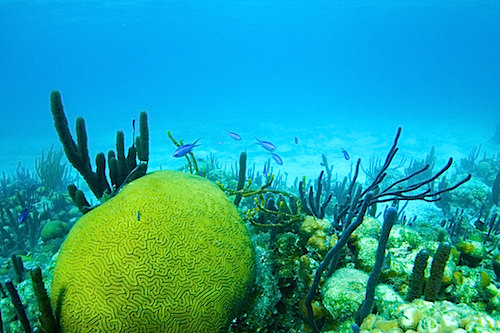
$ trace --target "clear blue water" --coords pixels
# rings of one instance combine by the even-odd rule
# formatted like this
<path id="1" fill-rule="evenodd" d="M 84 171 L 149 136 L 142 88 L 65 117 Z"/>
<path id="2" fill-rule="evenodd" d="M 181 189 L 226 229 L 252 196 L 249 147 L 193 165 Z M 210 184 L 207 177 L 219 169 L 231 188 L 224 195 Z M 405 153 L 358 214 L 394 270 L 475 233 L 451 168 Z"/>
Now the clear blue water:
<path id="1" fill-rule="evenodd" d="M 460 160 L 475 147 L 482 144 L 481 152 L 500 155 L 500 143 L 490 142 L 500 118 L 500 0 L 442 0 L 414 1 L 359 0 L 215 1 L 126 1 L 0 0 L 0 172 L 14 173 L 18 162 L 33 171 L 35 159 L 52 145 L 60 147 L 50 114 L 49 95 L 53 89 L 60 90 L 71 129 L 78 115 L 86 118 L 91 155 L 114 148 L 115 130 L 125 129 L 128 146 L 132 135 L 131 121 L 143 110 L 148 111 L 151 134 L 149 170 L 179 168 L 186 160 L 172 157 L 175 147 L 165 135 L 168 129 L 178 138 L 190 143 L 200 137 L 201 146 L 194 149 L 198 159 L 213 153 L 222 163 L 233 165 L 242 149 L 248 151 L 250 165 L 255 164 L 258 170 L 271 156 L 255 144 L 255 137 L 275 143 L 284 162 L 283 167 L 272 163 L 275 173 L 288 173 L 289 185 L 296 175 L 315 180 L 321 169 L 321 154 L 325 154 L 341 179 L 359 158 L 366 169 L 372 156 L 384 159 L 398 126 L 404 127 L 395 164 L 403 157 L 423 159 L 434 144 L 438 158 L 437 170 L 450 155 Z M 429 223 L 441 220 L 433 203 L 407 206 L 404 214 L 418 216 Z M 471 205 L 463 208 L 470 211 L 488 199 L 474 195 L 456 197 Z M 285 267 L 268 251 L 262 265 Z M 225 133 L 226 129 L 240 133 L 244 140 L 234 142 Z M 297 294 L 286 285 L 288 296 L 282 302 L 296 302 Z M 268 306 L 266 313 L 278 313 L 282 315 L 278 307 Z M 278 274 L 273 274 L 269 289 L 278 284 Z M 346 149 L 352 157 L 345 159 L 340 149 Z M 272 247 L 267 245 L 259 250 L 264 253 Z M 314 260 L 316 249 L 307 253 Z M 445 176 L 452 180 L 453 168 Z M 77 186 L 86 191 L 83 181 Z M 472 292 L 465 300 L 472 302 Z M 477 307 L 486 306 L 482 299 Z M 277 290 L 271 296 L 281 297 Z M 292 250 L 290 258 L 299 253 Z"/>
<path id="2" fill-rule="evenodd" d="M 1 169 L 9 169 L 20 160 L 28 160 L 57 141 L 49 109 L 49 94 L 52 89 L 60 89 L 70 124 L 78 114 L 86 118 L 91 140 L 102 139 L 106 147 L 94 142 L 95 150 L 111 148 L 115 129 L 131 131 L 130 121 L 141 110 L 148 110 L 153 136 L 152 144 L 158 146 L 158 155 L 170 153 L 172 146 L 165 137 L 166 129 L 187 141 L 205 137 L 203 149 L 216 149 L 225 128 L 244 133 L 249 139 L 258 136 L 285 143 L 296 135 L 316 153 L 321 153 L 315 146 L 336 139 L 353 150 L 367 149 L 354 140 L 368 131 L 390 141 L 398 124 L 410 129 L 404 135 L 418 139 L 431 133 L 437 141 L 443 132 L 459 141 L 466 140 L 463 151 L 490 139 L 500 119 L 500 1 L 490 1 L 349 1 L 154 1 L 82 1 L 1 1 L 0 6 L 0 95 L 3 127 L 0 133 Z M 429 139 L 422 148 L 426 152 L 434 139 Z M 241 147 L 229 146 L 235 157 Z"/>

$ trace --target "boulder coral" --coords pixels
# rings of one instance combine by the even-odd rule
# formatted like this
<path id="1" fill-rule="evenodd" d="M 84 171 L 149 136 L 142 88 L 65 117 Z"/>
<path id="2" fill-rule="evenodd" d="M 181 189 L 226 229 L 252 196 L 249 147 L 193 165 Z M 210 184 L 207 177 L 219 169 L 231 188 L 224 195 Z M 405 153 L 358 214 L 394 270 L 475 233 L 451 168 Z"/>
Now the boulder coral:
<path id="1" fill-rule="evenodd" d="M 83 216 L 71 230 L 61 249 L 55 268 L 51 292 L 57 318 L 64 332 L 217 332 L 225 329 L 239 312 L 250 291 L 254 274 L 254 254 L 249 235 L 235 206 L 216 185 L 201 177 L 174 171 L 158 171 L 133 181 L 123 188 L 119 194 Z"/>

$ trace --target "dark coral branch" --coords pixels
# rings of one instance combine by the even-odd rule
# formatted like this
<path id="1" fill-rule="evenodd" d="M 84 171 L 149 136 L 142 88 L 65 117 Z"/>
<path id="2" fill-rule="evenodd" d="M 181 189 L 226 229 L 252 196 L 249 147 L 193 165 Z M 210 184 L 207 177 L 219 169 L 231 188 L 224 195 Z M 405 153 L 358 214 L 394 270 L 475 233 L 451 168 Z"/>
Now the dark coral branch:
<path id="1" fill-rule="evenodd" d="M 454 185 L 437 191 L 432 191 L 430 188 L 431 183 L 442 175 L 451 167 L 453 160 L 450 158 L 447 164 L 440 170 L 429 178 L 412 185 L 396 190 L 391 190 L 406 181 L 410 181 L 428 169 L 428 165 L 410 175 L 401 179 L 396 181 L 383 190 L 375 194 L 381 183 L 386 178 L 386 172 L 398 150 L 397 145 L 401 132 L 401 128 L 398 128 L 394 141 L 387 155 L 384 163 L 372 183 L 364 190 L 359 187 L 355 195 L 348 195 L 335 216 L 335 221 L 344 221 L 343 231 L 336 246 L 330 250 L 318 267 L 311 287 L 307 295 L 305 304 L 307 311 L 307 320 L 314 332 L 320 332 L 312 315 L 312 307 L 311 303 L 314 296 L 323 272 L 329 264 L 328 276 L 335 270 L 340 249 L 348 241 L 342 241 L 347 237 L 357 228 L 362 221 L 368 207 L 377 203 L 391 201 L 396 202 L 402 200 L 420 200 L 432 202 L 440 199 L 440 194 L 451 191 L 471 179 L 469 175 Z M 351 181 L 349 194 L 353 191 L 359 165 L 359 160 L 355 175 Z M 416 194 L 410 193 L 420 189 L 425 186 L 429 186 L 429 188 Z M 356 217 L 355 222 L 351 221 Z"/>
<path id="2" fill-rule="evenodd" d="M 241 152 L 239 160 L 239 170 L 238 177 L 237 190 L 241 190 L 244 186 L 246 181 L 246 171 L 247 153 L 245 152 Z M 237 194 L 234 200 L 234 203 L 237 208 L 242 198 L 241 194 Z"/>
<path id="3" fill-rule="evenodd" d="M 367 283 L 365 299 L 356 313 L 356 321 L 360 326 L 365 317 L 371 313 L 375 299 L 375 289 L 378 284 L 379 278 L 382 271 L 388 239 L 390 234 L 390 232 L 398 217 L 398 210 L 394 207 L 389 207 L 384 214 L 384 220 L 376 254 L 375 262 Z"/>
<path id="4" fill-rule="evenodd" d="M 323 180 L 324 170 L 322 170 L 317 180 L 316 194 L 314 190 L 313 186 L 310 186 L 309 193 L 306 199 L 305 190 L 305 179 L 301 180 L 299 184 L 299 194 L 302 207 L 303 211 L 308 215 L 312 215 L 320 219 L 324 218 L 325 214 L 326 208 L 332 197 L 332 193 L 325 193 L 326 197 L 324 201 L 320 205 L 320 200 L 322 195 L 323 185 Z"/>
<path id="5" fill-rule="evenodd" d="M 31 270 L 31 276 L 32 280 L 33 288 L 37 301 L 40 313 L 39 319 L 43 332 L 50 333 L 56 333 L 60 332 L 59 326 L 54 316 L 50 300 L 47 294 L 44 283 L 42 277 L 41 268 L 37 267 Z"/>
<path id="6" fill-rule="evenodd" d="M 7 281 L 5 284 L 10 297 L 15 309 L 18 316 L 18 318 L 23 328 L 25 333 L 31 333 L 32 329 L 28 319 L 26 313 L 24 305 L 23 305 L 18 293 L 12 282 L 13 281 Z"/>
<path id="7" fill-rule="evenodd" d="M 333 259 L 347 243 L 352 233 L 362 222 L 365 214 L 374 193 L 368 192 L 365 197 L 360 211 L 354 223 L 351 223 L 344 231 L 334 247 L 329 250 L 324 259 L 319 265 L 314 276 L 314 278 L 305 300 L 305 305 L 307 313 L 307 320 L 314 332 L 318 333 L 319 330 L 314 319 L 312 307 L 312 301 L 315 295 L 323 273 L 328 267 Z"/>
<path id="8" fill-rule="evenodd" d="M 109 184 L 99 184 L 98 176 L 92 170 L 88 153 L 87 138 L 84 119 L 80 117 L 77 118 L 76 123 L 77 142 L 76 144 L 70 132 L 67 119 L 63 109 L 60 92 L 56 91 L 52 91 L 50 96 L 52 113 L 55 127 L 67 157 L 69 161 L 73 166 L 83 177 L 96 197 L 99 198 L 103 195 L 105 188 L 109 188 Z"/>
<path id="9" fill-rule="evenodd" d="M 50 95 L 52 116 L 53 114 L 54 125 L 64 149 L 64 151 L 69 161 L 73 166 L 83 177 L 91 190 L 98 199 L 116 194 L 118 189 L 122 186 L 125 179 L 132 180 L 140 177 L 146 174 L 149 155 L 149 132 L 146 112 L 141 112 L 139 119 L 139 129 L 140 135 L 134 139 L 136 140 L 128 150 L 128 157 L 125 156 L 124 135 L 123 131 L 118 131 L 116 137 L 116 154 L 112 151 L 108 153 L 109 176 L 111 181 L 111 186 L 106 177 L 106 158 L 103 152 L 97 153 L 95 161 L 97 171 L 93 171 L 89 155 L 87 134 L 84 120 L 81 116 L 76 119 L 76 143 L 70 132 L 67 119 L 63 109 L 60 92 L 53 90 Z M 89 210 L 81 204 L 88 204 L 81 191 L 79 192 L 73 189 L 71 196 L 82 212 Z M 136 155 L 141 162 L 137 171 Z M 133 177 L 127 177 L 134 170 Z M 78 193 L 78 197 L 74 196 Z"/>

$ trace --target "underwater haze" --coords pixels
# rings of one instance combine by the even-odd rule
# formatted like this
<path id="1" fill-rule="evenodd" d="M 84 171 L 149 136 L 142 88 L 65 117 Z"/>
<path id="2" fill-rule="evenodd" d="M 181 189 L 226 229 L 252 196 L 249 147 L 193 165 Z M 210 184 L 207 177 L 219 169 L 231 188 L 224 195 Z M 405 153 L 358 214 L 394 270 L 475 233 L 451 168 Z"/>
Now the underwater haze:
<path id="1" fill-rule="evenodd" d="M 88 332 L 311 332 L 315 333 L 424 332 L 500 332 L 500 0 L 406 0 L 210 1 L 200 0 L 126 1 L 0 0 L 0 331 Z M 43 298 L 43 282 L 52 301 Z"/>
<path id="2" fill-rule="evenodd" d="M 295 158 L 306 150 L 317 158 L 324 152 L 342 164 L 341 146 L 355 157 L 370 157 L 382 144 L 384 153 L 398 126 L 403 126 L 403 141 L 410 144 L 408 153 L 426 152 L 435 144 L 439 155 L 466 155 L 473 146 L 486 143 L 493 135 L 500 118 L 500 4 L 496 1 L 285 1 L 3 1 L 0 5 L 0 62 L 2 70 L 0 85 L 3 125 L 0 133 L 2 169 L 13 171 L 20 159 L 26 167 L 32 167 L 32 158 L 57 141 L 49 109 L 49 92 L 54 89 L 60 90 L 71 128 L 76 117 L 83 116 L 86 120 L 92 154 L 112 148 L 116 129 L 126 130 L 128 140 L 132 136 L 131 121 L 142 109 L 149 113 L 152 135 L 153 165 L 175 167 L 181 164 L 171 156 L 175 148 L 164 134 L 169 129 L 176 138 L 189 142 L 201 136 L 199 152 L 213 152 L 234 161 L 241 149 L 248 149 L 250 158 L 265 159 L 253 143 L 255 136 L 281 144 L 285 168 L 291 166 L 289 172 L 300 174 L 301 163 Z M 238 146 L 225 135 L 225 129 L 237 132 L 245 139 Z M 293 143 L 294 136 L 301 140 L 298 148 Z"/>

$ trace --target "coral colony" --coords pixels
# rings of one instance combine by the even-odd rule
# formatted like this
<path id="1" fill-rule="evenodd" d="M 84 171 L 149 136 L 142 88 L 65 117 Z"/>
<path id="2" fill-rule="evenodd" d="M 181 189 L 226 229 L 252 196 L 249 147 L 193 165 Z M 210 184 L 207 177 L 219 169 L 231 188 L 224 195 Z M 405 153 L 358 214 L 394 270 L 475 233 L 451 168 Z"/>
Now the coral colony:
<path id="1" fill-rule="evenodd" d="M 75 137 L 71 134 L 59 91 L 53 91 L 50 96 L 52 116 L 62 149 L 52 146 L 35 160 L 35 173 L 19 164 L 15 175 L 1 174 L 0 196 L 2 275 L 0 332 L 70 332 L 97 329 L 101 332 L 397 332 L 500 332 L 500 252 L 499 248 L 500 156 L 483 155 L 479 146 L 465 158 L 439 165 L 434 146 L 425 159 L 395 161 L 402 129 L 398 129 L 385 157 L 354 161 L 346 149 L 331 151 L 333 156 L 353 165 L 351 172 L 343 177 L 336 174 L 326 155 L 319 156 L 321 169 L 316 179 L 298 178 L 289 183 L 281 151 L 271 141 L 256 139 L 260 150 L 269 158 L 262 166 L 252 162 L 252 152 L 243 151 L 233 166 L 222 165 L 214 154 L 199 159 L 198 139 L 185 143 L 167 132 L 174 156 L 186 163 L 177 171 L 148 170 L 150 143 L 147 112 L 139 113 L 137 137 L 133 120 L 133 142 L 126 149 L 124 131 L 116 132 L 115 150 L 90 156 L 84 118 L 76 118 Z M 417 215 L 406 215 L 408 205 L 425 202 Z M 221 133 L 238 143 L 246 140 L 235 131 Z M 292 137 L 291 147 L 300 147 L 298 137 Z M 50 298 L 45 287 L 51 286 Z M 64 163 L 64 154 L 71 166 Z"/>

